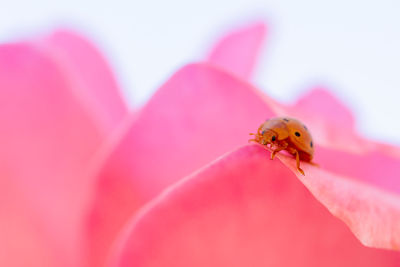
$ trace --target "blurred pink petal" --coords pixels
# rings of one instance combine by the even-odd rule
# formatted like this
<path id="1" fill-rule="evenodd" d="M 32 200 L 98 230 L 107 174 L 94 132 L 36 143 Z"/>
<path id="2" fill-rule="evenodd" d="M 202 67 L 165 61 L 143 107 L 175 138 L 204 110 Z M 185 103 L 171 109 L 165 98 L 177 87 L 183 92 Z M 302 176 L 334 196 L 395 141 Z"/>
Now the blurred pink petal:
<path id="1" fill-rule="evenodd" d="M 318 144 L 337 150 L 341 150 L 358 154 L 372 154 L 378 152 L 383 155 L 400 159 L 400 147 L 389 144 L 385 144 L 363 138 L 356 130 L 353 116 L 351 111 L 333 95 L 327 90 L 321 87 L 318 87 L 304 94 L 294 105 L 279 108 L 278 114 L 283 115 L 292 116 L 297 118 L 304 122 L 314 135 L 318 137 Z"/>
<path id="2" fill-rule="evenodd" d="M 305 119 L 310 121 L 314 121 L 314 124 L 318 124 L 322 128 L 339 128 L 348 133 L 354 131 L 354 119 L 352 114 L 350 110 L 333 95 L 329 91 L 322 88 L 323 87 L 318 87 L 303 95 L 293 106 L 294 112 L 299 112 L 304 114 Z"/>
<path id="3" fill-rule="evenodd" d="M 282 155 L 278 156 L 293 170 L 288 168 L 278 160 L 271 161 L 267 152 L 259 146 L 246 146 L 225 156 L 207 167 L 171 187 L 144 208 L 126 230 L 126 235 L 115 248 L 120 251 L 111 260 L 113 267 L 135 266 L 140 267 L 165 266 L 283 266 L 316 266 L 387 267 L 399 265 L 400 254 L 396 252 L 364 247 L 355 237 L 343 222 L 332 216 L 326 208 L 319 203 L 297 178 L 301 180 L 334 214 L 343 218 L 353 219 L 359 216 L 366 220 L 363 231 L 374 230 L 367 221 L 372 220 L 382 225 L 395 226 L 386 220 L 390 217 L 399 221 L 399 204 L 398 197 L 391 198 L 384 194 L 375 199 L 379 191 L 354 182 L 304 163 L 304 168 L 307 175 L 296 177 L 293 158 Z M 386 234 L 391 231 L 381 228 L 372 235 Z M 340 213 L 344 206 L 347 214 Z"/>
<path id="4" fill-rule="evenodd" d="M 136 117 L 127 126 L 123 135 L 107 159 L 98 177 L 98 185 L 93 214 L 88 228 L 93 260 L 99 260 L 104 255 L 123 224 L 136 210 L 166 187 L 208 163 L 226 152 L 246 142 L 250 138 L 249 131 L 255 130 L 268 117 L 274 116 L 273 112 L 259 96 L 251 85 L 207 64 L 194 64 L 183 68 L 162 86 Z M 101 266 L 97 261 L 94 266 Z"/>
<path id="5" fill-rule="evenodd" d="M 389 144 L 377 142 L 374 142 L 376 149 L 378 150 L 382 153 L 386 155 L 400 159 L 400 147 Z"/>
<path id="6" fill-rule="evenodd" d="M 321 88 L 317 88 L 309 92 L 299 99 L 296 104 L 287 108 L 289 114 L 302 120 L 317 139 L 315 140 L 319 145 L 315 154 L 315 161 L 319 163 L 323 168 L 345 175 L 354 177 L 364 182 L 367 182 L 390 191 L 396 192 L 400 195 L 400 181 L 397 177 L 400 172 L 400 166 L 399 162 L 400 148 L 390 145 L 381 144 L 361 137 L 354 127 L 354 119 L 350 110 L 329 92 Z M 331 148 L 330 153 L 325 153 L 327 148 Z"/>
<path id="7" fill-rule="evenodd" d="M 324 148 L 325 147 L 317 147 L 315 161 L 319 163 L 323 169 L 332 171 L 342 175 L 354 177 L 361 182 L 366 183 L 393 193 L 400 195 L 400 180 L 398 179 L 400 171 L 400 159 L 379 151 L 379 150 L 361 153 L 356 153 Z"/>
<path id="8" fill-rule="evenodd" d="M 0 221 L 8 226 L 0 228 L 1 246 L 7 248 L 4 253 L 0 253 L 0 266 L 72 266 L 80 266 L 82 249 L 81 225 L 86 203 L 90 199 L 89 190 L 92 182 L 86 174 L 93 156 L 104 139 L 110 132 L 110 126 L 116 124 L 126 107 L 114 105 L 109 108 L 109 113 L 119 109 L 120 115 L 104 120 L 98 117 L 99 106 L 89 99 L 94 89 L 89 87 L 97 85 L 92 79 L 99 79 L 94 75 L 83 79 L 76 71 L 83 75 L 92 64 L 88 61 L 93 60 L 93 65 L 101 65 L 101 60 L 97 59 L 88 45 L 84 50 L 92 57 L 80 57 L 81 68 L 75 69 L 66 57 L 68 53 L 73 57 L 81 53 L 78 36 L 75 41 L 76 47 L 66 45 L 59 56 L 55 48 L 49 52 L 49 44 L 45 42 L 6 44 L 0 46 L 0 140 L 1 144 L 0 159 L 0 176 L 1 194 L 5 199 L 0 211 Z M 97 89 L 100 95 L 115 95 L 117 88 L 105 86 Z M 20 264 L 27 254 L 25 265 Z M 104 70 L 104 76 L 112 77 Z M 59 38 L 63 39 L 63 34 L 59 33 Z"/>
<path id="9" fill-rule="evenodd" d="M 33 267 L 56 266 L 57 264 L 54 253 L 60 253 L 48 245 L 54 243 L 46 228 L 41 221 L 38 214 L 32 210 L 29 204 L 31 200 L 27 200 L 21 192 L 15 185 L 11 179 L 6 179 L 4 171 L 4 167 L 0 167 L 0 173 L 2 177 L 0 179 L 0 233 L 1 237 L 0 244 L 0 266 L 24 267 L 28 265 Z M 58 265 L 62 267 L 67 265 Z"/>
<path id="10" fill-rule="evenodd" d="M 303 95 L 293 106 L 287 106 L 284 110 L 285 115 L 296 117 L 306 124 L 315 137 L 317 135 L 317 142 L 323 146 L 347 151 L 362 152 L 372 149 L 375 146 L 369 146 L 369 144 L 355 132 L 354 119 L 350 110 L 334 96 L 328 91 L 322 88 L 316 88 Z"/>
<path id="11" fill-rule="evenodd" d="M 127 106 L 121 96 L 119 88 L 111 69 L 100 52 L 88 41 L 75 33 L 65 30 L 59 30 L 42 41 L 45 46 L 51 53 L 52 58 L 62 66 L 62 70 L 65 75 L 75 82 L 73 89 L 77 90 L 77 95 L 82 98 L 79 100 L 86 102 L 87 106 L 91 108 L 90 112 L 94 113 L 94 118 L 100 121 L 102 127 L 107 127 L 107 130 L 113 130 L 126 115 L 128 111 Z"/>
<path id="12" fill-rule="evenodd" d="M 260 22 L 234 31 L 231 33 L 223 37 L 215 46 L 212 50 L 209 56 L 208 61 L 245 79 L 250 79 L 259 56 L 266 34 L 266 28 L 265 24 Z"/>

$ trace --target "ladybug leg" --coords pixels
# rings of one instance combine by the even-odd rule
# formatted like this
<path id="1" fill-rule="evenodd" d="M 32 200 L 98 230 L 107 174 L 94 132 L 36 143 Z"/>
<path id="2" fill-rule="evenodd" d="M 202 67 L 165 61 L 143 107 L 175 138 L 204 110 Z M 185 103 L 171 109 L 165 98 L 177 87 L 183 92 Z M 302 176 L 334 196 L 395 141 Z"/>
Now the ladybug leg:
<path id="1" fill-rule="evenodd" d="M 255 138 L 256 139 L 250 139 L 249 138 L 248 143 L 252 142 L 259 143 L 259 140 Z"/>
<path id="2" fill-rule="evenodd" d="M 299 154 L 297 150 L 293 148 L 289 148 L 288 151 L 296 157 L 296 161 L 297 169 L 303 176 L 305 175 L 304 171 L 300 168 L 300 158 Z"/>
<path id="3" fill-rule="evenodd" d="M 254 135 L 256 137 L 252 139 L 249 139 L 248 142 L 253 142 L 260 143 L 260 136 L 258 134 L 250 133 L 250 135 Z"/>
<path id="4" fill-rule="evenodd" d="M 304 177 L 305 175 L 304 171 L 300 168 L 300 161 L 299 154 L 297 150 L 295 150 L 297 167 L 298 170 Z"/>
<path id="5" fill-rule="evenodd" d="M 276 154 L 281 151 L 286 149 L 288 145 L 288 143 L 286 142 L 283 143 L 279 145 L 281 146 L 279 146 L 274 150 L 272 151 L 271 156 L 271 160 L 273 160 Z"/>
<path id="6" fill-rule="evenodd" d="M 252 139 L 250 139 L 248 140 L 249 144 L 251 142 L 257 142 L 256 138 Z M 256 135 L 254 133 L 250 133 L 250 135 Z"/>

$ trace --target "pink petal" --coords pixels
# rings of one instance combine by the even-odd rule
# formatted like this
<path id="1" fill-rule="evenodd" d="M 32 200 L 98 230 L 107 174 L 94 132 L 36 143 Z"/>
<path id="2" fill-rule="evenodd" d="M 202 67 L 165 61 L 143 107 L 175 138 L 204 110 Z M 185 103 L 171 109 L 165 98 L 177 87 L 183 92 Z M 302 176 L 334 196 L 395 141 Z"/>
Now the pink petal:
<path id="1" fill-rule="evenodd" d="M 261 122 L 274 115 L 273 111 L 268 107 L 251 85 L 235 78 L 229 74 L 205 64 L 194 64 L 183 68 L 164 84 L 138 115 L 132 119 L 106 161 L 98 177 L 98 188 L 92 217 L 88 229 L 91 244 L 93 259 L 98 260 L 105 254 L 116 234 L 131 214 L 167 186 L 175 182 L 228 151 L 248 141 L 250 131 L 256 131 Z M 101 266 L 98 261 L 92 266 Z"/>
<path id="2" fill-rule="evenodd" d="M 386 155 L 400 159 L 400 147 L 389 144 L 374 142 L 375 148 L 378 150 L 382 153 Z"/>
<path id="3" fill-rule="evenodd" d="M 374 186 L 396 194 L 400 195 L 400 182 L 399 178 L 400 168 L 400 158 L 389 155 L 378 150 L 359 153 L 348 152 L 337 150 L 320 147 L 317 147 L 315 155 L 315 161 L 320 165 L 322 169 L 329 170 L 336 173 L 347 176 L 351 176 L 360 181 Z"/>
<path id="4" fill-rule="evenodd" d="M 126 230 L 126 236 L 120 240 L 115 256 L 111 258 L 111 266 L 135 266 L 139 267 L 164 266 L 285 266 L 353 266 L 367 267 L 378 266 L 399 266 L 400 253 L 364 247 L 354 236 L 343 222 L 332 216 L 330 212 L 315 199 L 294 174 L 294 159 L 283 156 L 279 156 L 292 170 L 290 170 L 278 160 L 270 161 L 268 152 L 258 146 L 246 146 L 226 156 L 171 187 L 144 208 Z M 392 198 L 373 189 L 367 189 L 342 177 L 319 169 L 310 165 L 303 164 L 307 176 L 299 176 L 314 195 L 321 197 L 324 204 L 328 205 L 331 211 L 342 218 L 361 216 L 368 223 L 364 228 L 369 228 L 369 219 L 391 227 L 396 226 L 388 223 L 387 219 L 400 219 L 398 198 Z M 391 230 L 381 228 L 376 234 L 385 234 Z M 345 209 L 347 214 L 339 213 Z"/>
<path id="5" fill-rule="evenodd" d="M 118 117 L 113 115 L 106 120 L 98 119 L 105 112 L 99 112 L 99 104 L 88 100 L 89 95 L 93 97 L 95 90 L 90 87 L 98 83 L 90 80 L 99 78 L 92 75 L 86 76 L 87 70 L 91 65 L 90 60 L 97 64 L 101 62 L 88 47 L 80 50 L 79 39 L 73 41 L 77 47 L 67 45 L 59 50 L 52 45 L 40 43 L 23 43 L 0 45 L 0 140 L 1 144 L 0 159 L 0 195 L 5 198 L 0 210 L 0 222 L 8 227 L 0 227 L 0 266 L 72 266 L 81 266 L 82 244 L 80 233 L 82 221 L 92 184 L 86 173 L 93 156 L 110 131 L 110 126 L 117 123 Z M 68 54 L 74 57 L 84 51 L 93 56 L 82 56 L 80 60 L 81 68 L 76 69 L 67 58 Z M 108 88 L 104 83 L 104 87 L 96 88 L 98 94 L 111 95 L 103 92 Z M 108 111 L 113 114 L 117 114 L 115 106 L 108 106 Z M 58 39 L 57 46 L 62 46 L 62 42 Z M 104 70 L 103 75 L 112 77 Z M 25 265 L 19 265 L 25 259 Z M 111 93 L 116 88 L 110 88 Z"/>
<path id="6" fill-rule="evenodd" d="M 361 134 L 356 131 L 354 119 L 351 110 L 347 107 L 338 99 L 327 90 L 322 87 L 318 87 L 304 94 L 294 105 L 284 107 L 278 104 L 273 105 L 277 108 L 277 113 L 282 116 L 291 116 L 300 119 L 311 131 L 317 143 L 325 147 L 337 150 L 341 150 L 358 154 L 371 154 L 377 151 L 381 154 L 396 158 L 400 158 L 400 147 L 395 146 L 388 144 L 383 144 L 363 138 Z"/>
<path id="7" fill-rule="evenodd" d="M 354 120 L 348 108 L 327 91 L 322 89 L 315 89 L 301 98 L 289 111 L 292 115 L 296 114 L 310 129 L 319 144 L 316 149 L 314 161 L 318 163 L 322 169 L 327 170 L 346 177 L 352 177 L 353 181 L 349 184 L 361 182 L 356 188 L 367 188 L 359 192 L 366 192 L 366 199 L 356 201 L 369 202 L 370 186 L 379 192 L 390 192 L 400 196 L 400 181 L 397 176 L 400 171 L 400 149 L 394 146 L 381 144 L 362 138 L 356 131 L 354 127 Z M 395 249 L 399 248 L 400 230 L 388 226 L 396 222 L 393 218 L 389 220 L 387 215 L 384 219 L 390 221 L 383 225 L 376 220 L 366 221 L 368 216 L 374 218 L 374 214 L 370 215 L 359 216 L 360 213 L 369 212 L 360 209 L 350 211 L 353 216 L 349 219 L 349 215 L 343 216 L 338 215 L 350 226 L 352 230 L 364 244 L 375 247 Z M 354 201 L 350 194 L 355 190 L 347 184 L 339 189 L 350 188 L 349 197 L 343 198 L 338 197 L 330 202 L 331 206 L 343 206 Z M 382 209 L 386 208 L 387 193 L 380 193 L 372 200 L 382 204 Z M 342 207 L 338 213 L 345 214 L 350 213 Z M 323 203 L 325 190 L 322 195 L 316 197 Z M 338 209 L 327 206 L 331 210 Z M 376 201 L 382 197 L 382 201 Z M 340 203 L 344 199 L 346 203 Z M 342 191 L 338 190 L 337 195 Z"/>
<path id="8" fill-rule="evenodd" d="M 307 175 L 303 176 L 297 172 L 293 160 L 285 156 L 279 155 L 280 159 L 288 166 L 289 166 L 303 183 L 310 191 L 322 204 L 328 208 L 331 213 L 345 222 L 364 245 L 381 248 L 399 250 L 400 248 L 400 214 L 400 195 L 390 193 L 386 190 L 379 189 L 379 187 L 369 185 L 364 183 L 366 178 L 372 177 L 377 175 L 376 171 L 381 170 L 384 177 L 390 175 L 395 176 L 398 170 L 390 169 L 386 170 L 387 166 L 381 164 L 384 160 L 379 163 L 379 167 L 371 163 L 372 168 L 368 168 L 369 162 L 365 162 L 368 157 L 380 157 L 375 155 L 359 155 L 359 156 L 342 154 L 338 155 L 332 150 L 323 150 L 319 153 L 326 158 L 333 157 L 329 160 L 339 160 L 345 170 L 353 169 L 354 176 L 344 176 L 304 163 L 305 167 L 303 168 Z M 344 161 L 349 161 L 353 165 L 352 168 L 346 165 Z M 399 161 L 397 158 L 397 166 L 392 166 L 399 169 Z M 364 164 L 357 164 L 364 160 Z M 397 190 L 400 185 L 397 181 Z M 372 174 L 367 171 L 375 171 Z"/>
<path id="9" fill-rule="evenodd" d="M 286 112 L 291 116 L 297 117 L 307 125 L 314 137 L 315 143 L 319 144 L 316 151 L 314 161 L 321 165 L 322 168 L 329 170 L 342 175 L 351 176 L 361 181 L 366 182 L 392 192 L 400 193 L 400 181 L 397 174 L 400 173 L 400 149 L 393 146 L 380 144 L 363 138 L 356 132 L 354 125 L 354 119 L 350 110 L 329 92 L 320 88 L 316 88 L 305 95 L 293 106 L 288 108 Z"/>
<path id="10" fill-rule="evenodd" d="M 2 177 L 0 180 L 0 186 L 1 190 L 0 197 L 0 233 L 1 237 L 0 246 L 0 262 L 1 266 L 10 266 L 21 267 L 29 265 L 34 267 L 45 266 L 58 266 L 54 253 L 58 253 L 49 246 L 51 239 L 48 235 L 48 231 L 43 226 L 40 222 L 40 218 L 28 206 L 29 202 L 14 185 L 11 181 Z M 4 173 L 0 172 L 3 176 Z"/>
<path id="11" fill-rule="evenodd" d="M 297 118 L 303 122 L 308 127 L 315 138 L 315 142 L 326 147 L 348 151 L 358 152 L 362 152 L 374 150 L 375 147 L 367 142 L 356 133 L 354 127 L 354 119 L 350 110 L 328 91 L 322 88 L 315 88 L 300 98 L 294 105 L 284 108 L 281 115 L 285 115 Z"/>
<path id="12" fill-rule="evenodd" d="M 107 130 L 113 130 L 129 112 L 126 104 L 122 98 L 119 88 L 111 69 L 101 53 L 88 41 L 83 37 L 67 30 L 59 30 L 43 40 L 42 44 L 55 61 L 61 66 L 64 75 L 75 82 L 73 89 L 77 90 L 77 94 L 82 98 L 81 101 L 87 102 L 87 105 L 95 115 L 96 119 L 100 120 L 102 127 L 107 127 Z"/>
<path id="13" fill-rule="evenodd" d="M 213 48 L 209 56 L 208 61 L 234 73 L 235 74 L 245 79 L 250 79 L 257 61 L 266 33 L 266 25 L 260 22 L 260 23 L 253 24 L 244 28 L 235 30 L 221 39 Z"/>
<path id="14" fill-rule="evenodd" d="M 344 132 L 350 132 L 354 130 L 354 119 L 351 111 L 333 95 L 327 90 L 318 86 L 304 95 L 297 101 L 293 107 L 297 111 L 303 113 L 305 117 L 309 120 L 324 126 L 326 127 L 339 128 L 343 129 Z"/>

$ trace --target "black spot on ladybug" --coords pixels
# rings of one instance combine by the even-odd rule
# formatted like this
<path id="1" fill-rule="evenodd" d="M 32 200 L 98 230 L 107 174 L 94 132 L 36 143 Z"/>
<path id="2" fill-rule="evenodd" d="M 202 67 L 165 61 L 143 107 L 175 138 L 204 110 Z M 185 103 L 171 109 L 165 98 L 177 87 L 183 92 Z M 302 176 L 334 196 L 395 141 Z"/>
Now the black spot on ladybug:
<path id="1" fill-rule="evenodd" d="M 297 137 L 300 137 L 300 133 L 296 131 L 295 134 Z"/>
<path id="2" fill-rule="evenodd" d="M 286 118 L 282 119 L 286 122 L 289 122 L 289 119 Z"/>
<path id="3" fill-rule="evenodd" d="M 310 145 L 311 149 L 313 146 L 313 142 L 311 140 Z"/>
<path id="4" fill-rule="evenodd" d="M 274 136 L 273 135 L 271 140 L 273 141 L 276 141 L 276 137 Z"/>

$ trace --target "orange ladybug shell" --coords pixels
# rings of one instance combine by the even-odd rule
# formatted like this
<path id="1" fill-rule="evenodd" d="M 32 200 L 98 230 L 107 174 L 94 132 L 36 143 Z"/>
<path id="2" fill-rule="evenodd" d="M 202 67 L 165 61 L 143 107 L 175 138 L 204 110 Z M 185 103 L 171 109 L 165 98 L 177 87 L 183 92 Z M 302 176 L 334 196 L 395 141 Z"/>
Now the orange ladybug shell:
<path id="1" fill-rule="evenodd" d="M 271 119 L 267 120 L 263 125 L 261 129 L 262 132 L 269 130 L 274 131 L 277 135 L 277 140 L 283 140 L 287 139 L 289 145 L 297 149 L 300 153 L 300 157 L 305 160 L 310 161 L 313 157 L 314 153 L 314 149 L 312 137 L 306 126 L 296 119 L 293 118 L 281 117 Z"/>

